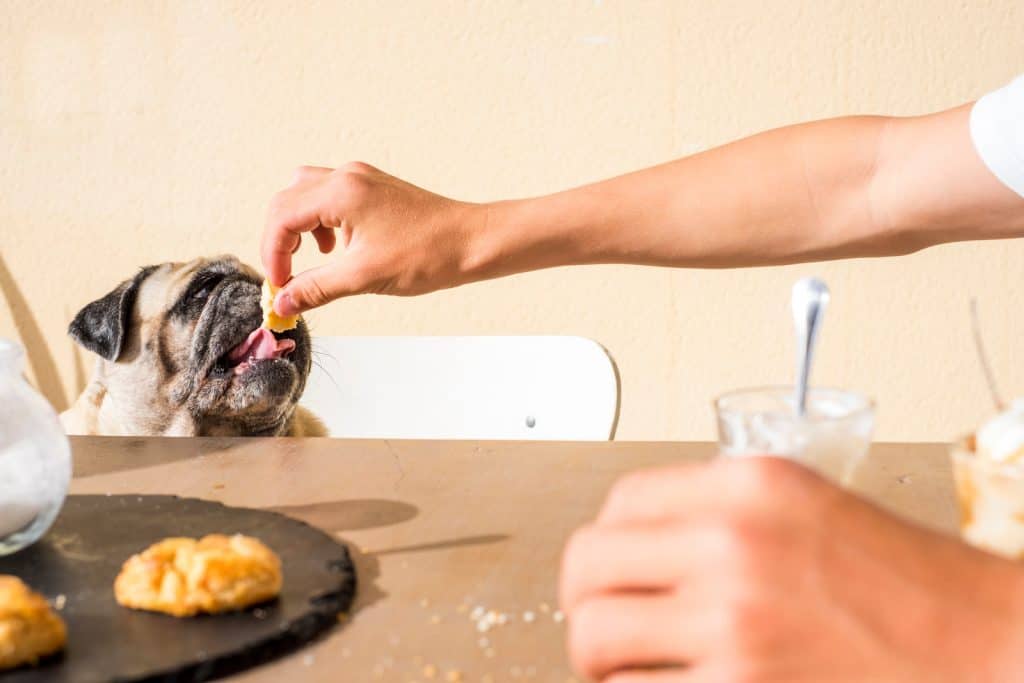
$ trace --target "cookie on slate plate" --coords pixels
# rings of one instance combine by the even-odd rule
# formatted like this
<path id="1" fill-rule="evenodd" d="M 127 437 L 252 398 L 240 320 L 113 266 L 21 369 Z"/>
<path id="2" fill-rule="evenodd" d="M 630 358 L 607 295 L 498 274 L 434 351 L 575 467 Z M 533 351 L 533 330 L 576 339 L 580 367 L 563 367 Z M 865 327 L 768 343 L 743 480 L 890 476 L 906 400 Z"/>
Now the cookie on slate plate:
<path id="1" fill-rule="evenodd" d="M 12 668 L 25 664 L 35 664 L 40 658 L 59 652 L 66 644 L 66 627 L 60 617 L 56 615 L 42 596 L 34 592 L 16 576 L 0 575 L 0 670 Z"/>
<path id="2" fill-rule="evenodd" d="M 232 536 L 212 534 L 198 540 L 190 538 L 168 538 L 129 558 L 124 564 L 114 583 L 115 599 L 124 607 L 161 612 L 178 617 L 188 617 L 203 613 L 213 614 L 241 609 L 270 600 L 279 594 L 282 584 L 281 562 L 278 556 L 258 539 L 237 534 Z"/>

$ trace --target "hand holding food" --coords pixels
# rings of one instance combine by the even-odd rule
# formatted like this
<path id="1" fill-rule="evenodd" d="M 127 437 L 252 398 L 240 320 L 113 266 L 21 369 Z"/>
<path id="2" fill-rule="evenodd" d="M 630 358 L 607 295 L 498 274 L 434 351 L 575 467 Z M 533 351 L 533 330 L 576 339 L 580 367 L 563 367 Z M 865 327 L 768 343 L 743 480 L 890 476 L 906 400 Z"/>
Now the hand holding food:
<path id="1" fill-rule="evenodd" d="M 480 278 L 474 273 L 470 243 L 486 220 L 482 205 L 456 201 L 430 192 L 364 164 L 355 161 L 338 168 L 300 167 L 291 186 L 277 193 L 271 203 L 262 242 L 262 258 L 269 283 L 283 287 L 274 307 L 281 316 L 290 316 L 346 295 L 365 293 L 413 295 L 454 286 Z M 299 247 L 303 233 L 312 233 L 323 253 L 333 252 L 341 244 L 334 262 L 292 276 L 292 255 Z"/>

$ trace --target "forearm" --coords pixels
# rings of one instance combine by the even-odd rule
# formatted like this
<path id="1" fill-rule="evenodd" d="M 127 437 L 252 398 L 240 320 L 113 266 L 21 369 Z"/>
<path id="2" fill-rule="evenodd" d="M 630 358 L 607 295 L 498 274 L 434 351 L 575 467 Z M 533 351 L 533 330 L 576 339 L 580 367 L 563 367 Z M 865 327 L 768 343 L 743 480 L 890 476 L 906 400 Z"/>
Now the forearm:
<path id="1" fill-rule="evenodd" d="M 945 241 L 1013 236 L 1024 232 L 1024 202 L 993 178 L 972 150 L 966 118 L 967 107 L 927 117 L 904 119 L 853 116 L 776 129 L 667 164 L 548 196 L 488 204 L 486 225 L 475 242 L 471 267 L 483 278 L 550 266 L 607 262 L 696 267 L 730 267 L 779 264 L 813 260 L 902 254 Z"/>
<path id="2" fill-rule="evenodd" d="M 807 259 L 857 255 L 882 232 L 872 216 L 866 199 L 879 139 L 887 119 L 858 117 L 812 123 L 765 132 L 700 154 L 553 195 L 491 205 L 486 237 L 493 260 L 509 271 L 568 264 L 614 262 L 691 267 L 726 267 L 784 263 Z"/>

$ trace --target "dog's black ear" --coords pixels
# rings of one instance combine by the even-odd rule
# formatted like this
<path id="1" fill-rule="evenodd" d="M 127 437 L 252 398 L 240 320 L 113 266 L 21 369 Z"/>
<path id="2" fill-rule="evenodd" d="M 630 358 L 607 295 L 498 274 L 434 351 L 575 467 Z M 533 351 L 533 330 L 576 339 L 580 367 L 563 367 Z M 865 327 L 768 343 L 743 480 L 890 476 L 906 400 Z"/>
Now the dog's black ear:
<path id="1" fill-rule="evenodd" d="M 157 267 L 151 266 L 142 269 L 132 278 L 123 282 L 105 296 L 88 304 L 79 311 L 69 326 L 68 333 L 73 339 L 85 348 L 110 361 L 116 361 L 121 353 L 125 339 L 128 333 L 135 301 L 140 285 Z"/>

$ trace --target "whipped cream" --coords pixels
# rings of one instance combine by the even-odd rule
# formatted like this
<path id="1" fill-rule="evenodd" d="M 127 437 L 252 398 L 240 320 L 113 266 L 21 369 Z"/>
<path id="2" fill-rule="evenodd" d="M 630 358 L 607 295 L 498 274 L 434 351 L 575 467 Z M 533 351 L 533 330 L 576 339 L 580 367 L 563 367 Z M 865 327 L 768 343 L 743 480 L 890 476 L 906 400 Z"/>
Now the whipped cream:
<path id="1" fill-rule="evenodd" d="M 1000 463 L 1024 463 L 1024 397 L 1014 400 L 1008 409 L 986 422 L 976 433 L 976 451 L 979 456 Z"/>

